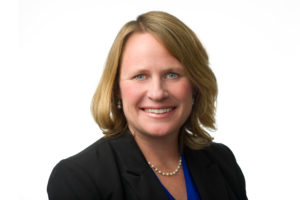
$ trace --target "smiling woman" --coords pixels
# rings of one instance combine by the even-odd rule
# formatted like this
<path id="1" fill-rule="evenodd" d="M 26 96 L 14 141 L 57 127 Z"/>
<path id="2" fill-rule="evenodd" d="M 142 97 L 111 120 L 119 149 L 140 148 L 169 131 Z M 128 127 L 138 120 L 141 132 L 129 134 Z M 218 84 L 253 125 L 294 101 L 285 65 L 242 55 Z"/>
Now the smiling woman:
<path id="1" fill-rule="evenodd" d="M 118 81 L 120 73 L 120 66 L 123 61 L 123 54 L 128 40 L 131 39 L 131 35 L 139 33 L 147 33 L 152 36 L 156 43 L 160 43 L 169 54 L 178 62 L 182 65 L 181 69 L 176 68 L 187 77 L 192 85 L 194 103 L 190 118 L 180 130 L 181 133 L 179 139 L 180 147 L 184 143 L 194 149 L 200 149 L 210 144 L 212 137 L 207 133 L 206 129 L 215 129 L 215 104 L 217 96 L 217 85 L 215 76 L 208 64 L 208 57 L 206 52 L 201 43 L 193 31 L 182 22 L 173 16 L 163 12 L 150 12 L 139 16 L 136 21 L 131 21 L 124 25 L 117 36 L 108 56 L 106 66 L 93 100 L 92 111 L 95 119 L 105 135 L 118 135 L 128 128 L 127 120 L 123 112 L 119 112 L 116 106 L 121 98 L 118 97 L 119 89 Z M 146 75 L 139 64 L 143 64 L 145 60 L 132 54 L 133 55 L 126 55 L 131 62 L 141 62 L 136 64 L 140 70 L 138 74 L 129 74 L 133 77 L 146 78 Z M 136 42 L 135 47 L 136 53 L 145 50 L 144 41 Z M 156 48 L 154 43 L 147 48 Z M 166 68 L 165 70 L 175 70 Z M 156 55 L 149 55 L 154 57 Z"/>
<path id="2" fill-rule="evenodd" d="M 99 199 L 165 199 L 240 200 L 247 200 L 243 175 L 232 153 L 226 146 L 212 142 L 212 138 L 205 129 L 215 129 L 215 103 L 217 95 L 217 86 L 216 79 L 208 64 L 208 56 L 195 34 L 183 23 L 172 15 L 162 12 L 150 12 L 140 15 L 137 20 L 126 23 L 117 36 L 110 51 L 102 77 L 93 99 L 92 110 L 95 120 L 106 136 L 78 154 L 62 161 L 55 167 L 49 179 L 48 190 L 49 199 L 82 199 L 86 200 Z"/>
<path id="3" fill-rule="evenodd" d="M 161 141 L 164 139 L 177 142 L 180 128 L 189 116 L 192 108 L 193 95 L 192 86 L 185 73 L 184 68 L 180 62 L 168 52 L 168 51 L 155 37 L 148 33 L 135 33 L 128 39 L 123 52 L 122 60 L 120 64 L 119 86 L 120 90 L 120 98 L 123 104 L 123 111 L 126 118 L 129 130 L 136 136 L 136 140 L 139 145 L 139 137 L 157 137 Z"/>

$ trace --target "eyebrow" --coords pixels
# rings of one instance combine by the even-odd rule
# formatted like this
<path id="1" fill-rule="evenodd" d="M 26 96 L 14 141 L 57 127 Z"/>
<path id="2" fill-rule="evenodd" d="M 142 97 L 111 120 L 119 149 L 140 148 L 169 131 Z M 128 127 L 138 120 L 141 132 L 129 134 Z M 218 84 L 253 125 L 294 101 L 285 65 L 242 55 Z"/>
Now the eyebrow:
<path id="1" fill-rule="evenodd" d="M 130 76 L 138 74 L 149 73 L 147 72 L 151 71 L 151 67 L 150 70 L 147 66 L 137 65 L 126 66 L 130 70 L 124 70 L 123 72 L 125 76 Z M 171 72 L 186 74 L 185 69 L 175 65 L 171 65 L 165 68 L 166 69 L 161 69 L 161 71 L 162 73 Z M 131 67 L 135 69 L 131 70 L 130 69 Z"/>
<path id="2" fill-rule="evenodd" d="M 162 69 L 163 72 L 168 71 L 175 71 L 173 70 L 178 71 L 185 71 L 185 69 L 183 68 L 181 68 L 177 66 L 172 66 L 168 67 L 164 69 Z M 134 67 L 138 68 L 137 69 L 133 71 L 139 71 L 144 72 L 151 71 L 151 69 L 147 69 L 147 67 L 141 66 L 132 66 Z"/>

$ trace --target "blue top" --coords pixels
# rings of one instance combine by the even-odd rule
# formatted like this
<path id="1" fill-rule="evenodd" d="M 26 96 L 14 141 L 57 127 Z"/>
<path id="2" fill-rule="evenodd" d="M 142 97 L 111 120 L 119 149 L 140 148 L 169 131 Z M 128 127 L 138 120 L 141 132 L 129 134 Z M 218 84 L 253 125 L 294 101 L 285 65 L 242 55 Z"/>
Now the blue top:
<path id="1" fill-rule="evenodd" d="M 200 194 L 199 194 L 195 185 L 189 172 L 186 161 L 185 160 L 183 153 L 182 155 L 182 165 L 185 179 L 187 195 L 187 199 L 190 200 L 201 200 Z M 169 192 L 162 184 L 159 180 L 163 188 L 167 194 L 170 200 L 175 200 L 175 199 Z"/>

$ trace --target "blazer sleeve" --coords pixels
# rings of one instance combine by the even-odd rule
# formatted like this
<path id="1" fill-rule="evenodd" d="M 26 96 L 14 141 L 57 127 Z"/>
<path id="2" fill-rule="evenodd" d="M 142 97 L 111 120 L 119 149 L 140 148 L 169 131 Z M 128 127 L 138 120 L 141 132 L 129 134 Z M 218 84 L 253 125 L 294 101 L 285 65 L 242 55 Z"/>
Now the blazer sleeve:
<path id="1" fill-rule="evenodd" d="M 213 143 L 210 148 L 206 149 L 211 158 L 220 168 L 224 177 L 233 190 L 238 199 L 243 200 L 247 200 L 245 179 L 241 169 L 238 164 L 233 153 L 228 147 L 223 144 L 219 143 Z"/>
<path id="2" fill-rule="evenodd" d="M 87 172 L 77 164 L 71 160 L 66 159 L 58 163 L 54 168 L 50 176 L 48 183 L 47 189 L 49 200 L 93 200 L 97 200 L 101 199 L 100 195 L 99 195 L 95 185 Z"/>

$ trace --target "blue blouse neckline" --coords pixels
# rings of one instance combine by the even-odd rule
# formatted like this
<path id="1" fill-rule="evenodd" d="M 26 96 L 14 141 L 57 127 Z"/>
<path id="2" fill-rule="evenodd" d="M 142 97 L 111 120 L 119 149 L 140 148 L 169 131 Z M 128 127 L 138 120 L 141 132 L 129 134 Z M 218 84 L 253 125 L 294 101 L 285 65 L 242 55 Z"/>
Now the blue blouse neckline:
<path id="1" fill-rule="evenodd" d="M 188 169 L 187 164 L 185 160 L 184 154 L 181 155 L 182 161 L 182 165 L 185 179 L 187 195 L 187 199 L 190 200 L 201 200 L 200 194 L 199 193 L 193 181 Z M 157 178 L 164 190 L 168 196 L 170 200 L 175 200 L 175 199 L 163 185 L 157 177 Z"/>

